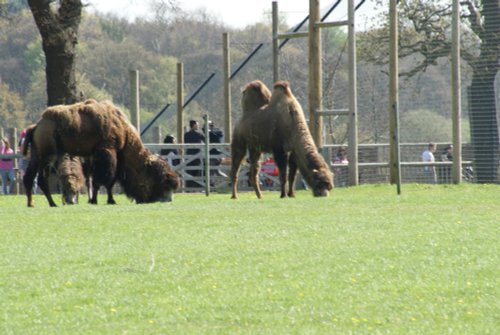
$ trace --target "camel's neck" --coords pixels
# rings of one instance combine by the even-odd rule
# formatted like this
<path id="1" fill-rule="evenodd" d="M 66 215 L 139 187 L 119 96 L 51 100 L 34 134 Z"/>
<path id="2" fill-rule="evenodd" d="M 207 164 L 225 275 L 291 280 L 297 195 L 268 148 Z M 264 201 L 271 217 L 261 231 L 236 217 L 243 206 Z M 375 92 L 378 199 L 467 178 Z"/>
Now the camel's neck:
<path id="1" fill-rule="evenodd" d="M 140 171 L 144 168 L 144 162 L 146 162 L 149 155 L 148 151 L 144 147 L 136 145 L 126 145 L 123 150 L 121 159 L 123 163 L 122 168 L 125 173 L 129 174 L 132 172 L 136 173 Z"/>
<path id="2" fill-rule="evenodd" d="M 289 144 L 291 150 L 296 157 L 299 169 L 303 175 L 315 169 L 321 168 L 324 164 L 324 159 L 318 151 L 305 119 L 304 114 L 300 111 L 295 114 L 293 125 L 291 140 Z"/>

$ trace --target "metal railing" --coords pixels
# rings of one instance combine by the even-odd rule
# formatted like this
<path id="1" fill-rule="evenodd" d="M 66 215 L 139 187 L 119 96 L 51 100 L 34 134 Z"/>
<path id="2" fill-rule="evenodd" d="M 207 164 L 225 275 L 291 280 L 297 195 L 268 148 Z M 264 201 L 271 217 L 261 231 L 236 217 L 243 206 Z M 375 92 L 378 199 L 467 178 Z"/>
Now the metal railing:
<path id="1" fill-rule="evenodd" d="M 210 144 L 207 150 L 217 149 L 221 153 L 216 155 L 211 154 L 207 155 L 205 144 L 150 144 L 144 144 L 151 152 L 159 154 L 162 149 L 176 149 L 178 154 L 170 158 L 179 160 L 179 163 L 172 168 L 179 173 L 182 181 L 179 192 L 204 192 L 207 187 L 207 180 L 205 173 L 208 164 L 210 175 L 208 185 L 209 190 L 213 192 L 230 192 L 230 182 L 231 156 L 229 143 L 217 144 Z M 452 183 L 451 175 L 452 161 L 439 161 L 439 157 L 432 163 L 419 161 L 421 149 L 426 147 L 426 143 L 408 143 L 402 145 L 402 183 L 422 183 L 429 182 L 426 170 L 430 168 L 435 170 L 437 184 L 447 184 Z M 390 183 L 389 160 L 389 144 L 365 144 L 359 146 L 359 184 Z M 463 144 L 462 178 L 463 182 L 474 182 L 473 162 L 469 144 Z M 335 187 L 349 186 L 347 174 L 348 164 L 329 163 L 334 174 Z M 279 178 L 261 170 L 260 177 L 261 187 L 265 190 L 279 190 Z M 244 161 L 240 170 L 238 190 L 253 190 L 248 183 L 248 164 Z M 323 154 L 329 162 L 333 162 L 336 150 L 342 145 L 326 145 L 323 149 Z M 15 194 L 23 193 L 19 161 L 15 166 L 17 184 Z M 0 155 L 0 159 L 5 158 L 20 160 L 23 156 L 19 153 L 7 155 Z M 194 155 L 184 154 L 189 149 L 200 149 L 198 153 Z M 214 166 L 209 164 L 212 159 L 220 160 L 220 165 Z M 199 165 L 188 165 L 198 159 Z M 121 190 L 118 185 L 115 190 L 118 194 Z M 304 183 L 298 182 L 298 187 Z"/>

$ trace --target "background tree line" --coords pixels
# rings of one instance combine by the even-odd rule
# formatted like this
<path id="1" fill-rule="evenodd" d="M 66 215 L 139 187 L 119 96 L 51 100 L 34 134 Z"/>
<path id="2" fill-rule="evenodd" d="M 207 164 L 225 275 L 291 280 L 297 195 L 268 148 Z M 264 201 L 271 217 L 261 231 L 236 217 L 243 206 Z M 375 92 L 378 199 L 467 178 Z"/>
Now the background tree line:
<path id="1" fill-rule="evenodd" d="M 183 62 L 185 67 L 186 93 L 190 93 L 213 72 L 218 74 L 186 110 L 187 118 L 198 118 L 207 111 L 212 119 L 221 125 L 223 116 L 221 67 L 222 61 L 222 32 L 229 32 L 231 40 L 231 58 L 233 70 L 260 42 L 264 45 L 259 52 L 233 80 L 233 119 L 239 116 L 239 89 L 247 82 L 257 78 L 272 85 L 271 24 L 268 18 L 242 29 L 232 29 L 203 11 L 185 12 L 175 6 L 175 2 L 156 1 L 155 16 L 150 20 L 139 19 L 134 22 L 108 15 L 92 14 L 83 9 L 79 25 L 75 62 L 76 98 L 110 99 L 125 109 L 129 102 L 128 71 L 134 69 L 140 70 L 141 120 L 146 123 L 169 102 L 175 104 L 176 62 Z M 451 135 L 448 45 L 446 35 L 449 31 L 449 5 L 437 1 L 400 1 L 401 32 L 402 56 L 400 69 L 407 74 L 402 81 L 400 91 L 402 126 L 402 140 L 407 141 L 451 141 Z M 27 3 L 5 0 L 1 6 L 0 29 L 0 119 L 2 126 L 15 126 L 19 128 L 36 121 L 47 104 L 45 72 L 46 60 L 39 32 Z M 387 68 L 385 62 L 386 19 L 381 15 L 381 23 L 366 31 L 358 32 L 358 95 L 360 142 L 365 143 L 386 142 L 388 133 L 387 108 Z M 324 29 L 323 37 L 324 104 L 326 108 L 347 108 L 347 83 L 346 34 L 343 29 Z M 280 69 L 283 79 L 290 81 L 294 91 L 307 111 L 307 43 L 305 39 L 291 41 L 282 49 Z M 340 118 L 326 120 L 327 143 L 344 143 L 348 125 Z M 489 2 L 492 12 L 494 0 L 464 1 L 464 27 L 474 27 L 469 15 L 482 15 Z M 482 65 L 473 62 L 479 57 L 467 54 L 462 72 L 465 83 L 470 82 Z M 166 133 L 175 131 L 175 108 L 171 107 L 158 121 Z M 468 50 L 480 50 L 481 38 L 472 30 L 464 40 Z M 465 97 L 463 110 L 467 121 L 469 106 Z M 284 21 L 280 23 L 280 31 L 286 31 L 290 28 Z M 464 132 L 468 140 L 468 123 L 465 121 Z M 61 5 L 64 1 L 54 1 L 53 6 Z M 147 133 L 144 140 L 150 140 Z"/>

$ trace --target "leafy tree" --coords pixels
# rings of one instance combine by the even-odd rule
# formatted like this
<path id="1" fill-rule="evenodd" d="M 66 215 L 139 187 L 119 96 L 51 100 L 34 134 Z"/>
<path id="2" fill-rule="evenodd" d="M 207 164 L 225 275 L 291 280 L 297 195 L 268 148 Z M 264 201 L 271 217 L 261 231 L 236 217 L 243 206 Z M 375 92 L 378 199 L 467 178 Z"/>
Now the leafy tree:
<path id="1" fill-rule="evenodd" d="M 471 68 L 473 73 L 471 85 L 469 91 L 469 110 L 471 138 L 476 166 L 475 170 L 478 182 L 496 182 L 499 157 L 499 140 L 495 94 L 495 80 L 500 64 L 500 0 L 466 0 L 461 2 L 462 10 L 463 25 L 469 28 L 463 28 L 462 51 L 462 57 Z M 408 59 L 413 63 L 412 67 L 401 75 L 412 76 L 425 70 L 429 67 L 437 64 L 439 59 L 449 55 L 451 48 L 450 36 L 451 6 L 449 1 L 408 0 L 399 2 L 400 20 L 399 32 L 400 36 L 399 47 L 401 57 Z M 387 46 L 387 27 L 367 33 L 360 43 L 362 57 L 380 64 L 387 63 L 387 49 L 382 46 Z"/>
<path id="2" fill-rule="evenodd" d="M 440 115 L 432 111 L 426 110 L 417 110 L 408 112 L 401 116 L 401 142 L 452 142 L 452 133 L 451 120 Z"/>
<path id="3" fill-rule="evenodd" d="M 20 97 L 17 93 L 13 92 L 9 89 L 8 85 L 0 83 L 0 124 L 19 128 L 23 126 L 23 121 L 22 114 L 19 112 L 23 110 L 23 103 Z"/>
<path id="4" fill-rule="evenodd" d="M 33 20 L 28 10 L 20 13 L 11 14 L 6 18 L 0 18 L 0 77 L 3 82 L 8 84 L 11 90 L 16 92 L 22 96 L 24 96 L 28 90 L 32 79 L 32 71 L 36 71 L 34 59 L 29 59 L 36 53 L 35 49 L 39 49 L 43 58 L 43 53 L 40 48 L 33 48 L 34 45 L 39 45 L 39 36 L 37 39 L 37 30 L 33 23 Z"/>

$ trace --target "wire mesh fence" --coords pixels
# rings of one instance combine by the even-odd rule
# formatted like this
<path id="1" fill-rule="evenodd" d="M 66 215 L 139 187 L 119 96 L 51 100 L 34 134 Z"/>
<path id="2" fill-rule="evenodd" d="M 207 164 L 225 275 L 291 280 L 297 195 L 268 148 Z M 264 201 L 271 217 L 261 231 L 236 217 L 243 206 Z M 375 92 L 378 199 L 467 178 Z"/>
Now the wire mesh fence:
<path id="1" fill-rule="evenodd" d="M 462 179 L 469 182 L 488 183 L 500 183 L 499 177 L 500 153 L 498 117 L 500 113 L 500 76 L 498 72 L 499 63 L 500 28 L 499 7 L 491 6 L 462 8 L 462 32 L 461 102 Z M 444 158 L 447 147 L 452 143 L 453 133 L 451 83 L 451 62 L 446 52 L 430 61 L 427 57 L 431 51 L 432 43 L 414 34 L 415 41 L 427 54 L 402 52 L 400 59 L 400 77 L 399 98 L 402 182 L 427 182 L 429 169 L 436 183 L 449 183 L 450 158 Z M 384 23 L 374 28 L 371 22 L 372 18 L 357 17 L 357 27 L 365 27 L 357 32 L 358 48 L 357 81 L 359 179 L 360 183 L 389 183 L 389 118 L 388 65 L 373 60 L 377 54 L 385 54 L 387 39 L 367 47 L 365 41 L 373 37 L 378 30 L 383 31 Z M 231 81 L 233 125 L 241 115 L 239 101 L 241 88 L 251 80 L 259 79 L 270 85 L 272 81 L 271 29 L 256 29 L 250 34 L 234 33 L 231 37 L 231 55 L 233 72 L 244 60 L 246 64 Z M 344 28 L 327 28 L 322 34 L 323 105 L 325 109 L 348 109 L 348 59 L 346 51 L 347 35 Z M 307 115 L 308 111 L 307 76 L 307 39 L 295 39 L 289 41 L 279 52 L 279 72 L 282 79 L 290 82 L 293 91 Z M 162 118 L 164 128 L 175 133 L 175 123 L 199 117 L 207 112 L 221 126 L 224 118 L 220 69 L 212 68 L 218 74 L 186 110 L 184 120 L 175 120 L 175 103 Z M 346 174 L 349 163 L 334 163 L 338 148 L 344 147 L 349 151 L 348 134 L 350 128 L 348 116 L 324 117 L 323 126 L 325 157 L 331 162 L 335 177 L 336 186 L 348 185 Z M 444 46 L 449 45 L 451 36 L 449 15 L 440 17 L 441 41 Z M 203 74 L 193 73 L 186 67 L 187 77 L 197 77 L 187 84 L 187 96 L 207 77 Z M 422 154 L 431 142 L 437 144 L 433 163 L 422 164 Z M 477 34 L 469 19 L 470 14 L 479 14 L 481 34 Z M 229 143 L 221 147 L 229 160 Z M 257 48 L 258 52 L 247 62 L 245 57 Z M 148 133 L 142 140 L 151 143 L 153 137 Z M 424 71 L 416 72 L 412 70 L 425 63 Z M 229 166 L 225 165 L 220 168 L 228 175 Z M 151 144 L 152 151 L 161 148 L 156 144 Z M 380 17 L 384 17 L 388 10 L 382 10 Z"/>

